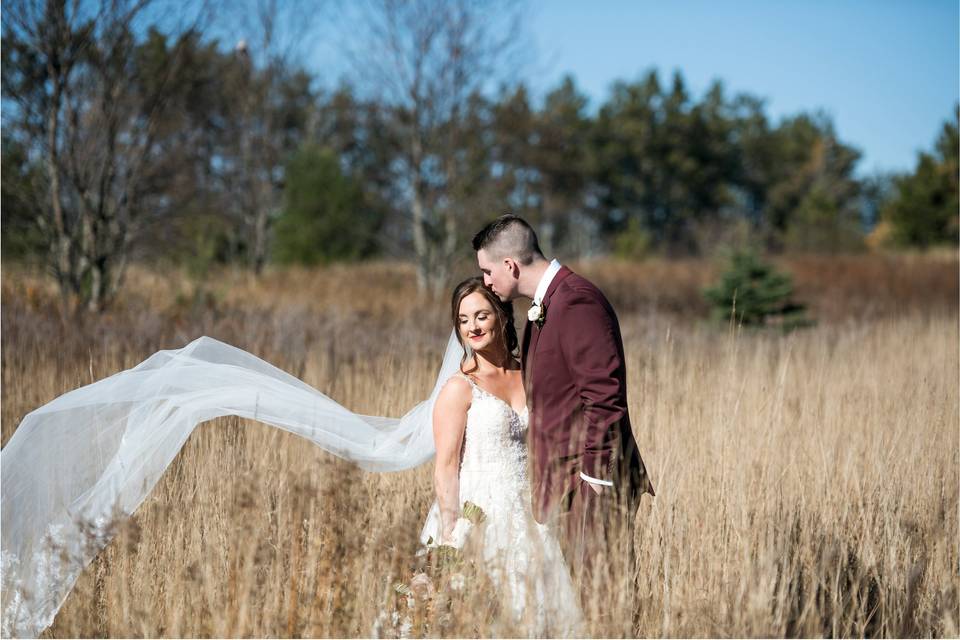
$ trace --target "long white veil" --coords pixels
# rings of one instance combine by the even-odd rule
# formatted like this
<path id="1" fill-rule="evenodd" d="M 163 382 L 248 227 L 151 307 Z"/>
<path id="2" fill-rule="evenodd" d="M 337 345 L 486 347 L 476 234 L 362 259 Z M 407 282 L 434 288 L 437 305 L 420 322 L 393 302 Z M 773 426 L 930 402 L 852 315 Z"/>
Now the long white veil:
<path id="1" fill-rule="evenodd" d="M 50 625 L 82 570 L 110 540 L 109 524 L 117 515 L 132 514 L 146 497 L 199 423 L 221 416 L 233 415 L 256 420 L 307 438 L 321 448 L 371 471 L 392 471 L 412 468 L 428 461 L 435 454 L 431 423 L 433 403 L 445 381 L 458 369 L 464 351 L 452 333 L 431 395 L 399 419 L 355 414 L 307 384 L 247 352 L 205 336 L 178 350 L 159 351 L 137 366 L 61 396 L 27 415 L 0 454 L 2 505 L 2 631 L 4 636 L 34 636 Z"/>

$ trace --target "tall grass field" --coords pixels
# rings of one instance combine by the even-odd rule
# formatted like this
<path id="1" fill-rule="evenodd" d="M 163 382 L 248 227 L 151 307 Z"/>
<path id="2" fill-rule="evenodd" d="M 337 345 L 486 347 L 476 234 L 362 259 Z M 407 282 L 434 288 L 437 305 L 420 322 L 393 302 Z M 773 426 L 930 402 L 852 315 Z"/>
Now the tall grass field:
<path id="1" fill-rule="evenodd" d="M 706 262 L 585 263 L 573 266 L 607 292 L 619 315 L 626 350 L 630 409 L 638 443 L 658 492 L 638 512 L 634 544 L 639 575 L 614 577 L 625 587 L 604 602 L 585 602 L 590 636 L 805 636 L 960 636 L 958 530 L 960 469 L 960 338 L 958 334 L 958 263 L 956 252 L 935 256 L 792 257 L 777 261 L 796 281 L 796 294 L 818 323 L 790 334 L 710 323 L 700 291 L 717 278 L 717 266 Z M 134 517 L 117 523 L 118 535 L 82 575 L 46 637 L 351 637 L 402 633 L 392 613 L 412 619 L 405 632 L 438 636 L 509 636 L 524 633 L 520 623 L 498 612 L 490 587 L 467 589 L 443 607 L 408 601 L 395 590 L 415 560 L 420 528 L 433 498 L 430 465 L 402 473 L 370 474 L 332 457 L 305 440 L 255 422 L 225 417 L 200 426 Z M 60 394 L 132 366 L 160 348 L 176 348 L 203 334 L 229 342 L 289 371 L 357 413 L 399 416 L 430 392 L 450 329 L 448 301 L 418 297 L 410 266 L 381 263 L 269 272 L 259 280 L 237 271 L 210 273 L 202 281 L 174 270 L 134 267 L 117 306 L 99 318 L 61 316 L 56 289 L 36 270 L 7 266 L 2 279 L 2 436 L 5 444 L 25 414 Z M 525 303 L 517 303 L 517 319 L 525 317 Z"/>

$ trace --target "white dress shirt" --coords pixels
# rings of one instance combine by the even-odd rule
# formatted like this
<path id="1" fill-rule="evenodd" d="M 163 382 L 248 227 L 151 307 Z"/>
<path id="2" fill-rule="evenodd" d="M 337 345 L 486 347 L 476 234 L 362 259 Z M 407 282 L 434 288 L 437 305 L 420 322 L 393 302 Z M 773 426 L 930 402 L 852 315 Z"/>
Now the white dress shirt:
<path id="1" fill-rule="evenodd" d="M 561 268 L 561 265 L 557 259 L 553 259 L 550 263 L 547 269 L 542 276 L 535 291 L 533 299 L 533 305 L 540 306 L 552 281 Z"/>
<path id="2" fill-rule="evenodd" d="M 562 266 L 557 259 L 553 259 L 542 276 L 535 291 L 533 301 L 533 305 L 537 306 L 541 305 L 548 289 L 554 278 Z M 596 486 L 613 486 L 612 481 L 597 479 L 580 472 L 580 477 L 587 482 Z"/>

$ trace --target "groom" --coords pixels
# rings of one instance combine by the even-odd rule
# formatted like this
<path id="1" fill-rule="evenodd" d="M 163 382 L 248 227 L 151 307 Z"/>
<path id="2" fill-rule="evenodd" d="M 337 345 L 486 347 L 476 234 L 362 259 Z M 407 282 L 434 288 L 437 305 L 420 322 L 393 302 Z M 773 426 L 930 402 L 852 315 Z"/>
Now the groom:
<path id="1" fill-rule="evenodd" d="M 521 360 L 530 416 L 529 437 L 534 517 L 540 522 L 558 522 L 567 562 L 584 583 L 589 581 L 594 557 L 609 543 L 610 523 L 619 516 L 631 535 L 634 517 L 643 492 L 655 495 L 632 432 L 628 410 L 624 351 L 618 320 L 609 302 L 597 287 L 555 260 L 547 261 L 540 250 L 534 229 L 523 219 L 507 213 L 488 224 L 472 240 L 486 286 L 504 301 L 527 297 L 533 301 L 522 339 Z"/>

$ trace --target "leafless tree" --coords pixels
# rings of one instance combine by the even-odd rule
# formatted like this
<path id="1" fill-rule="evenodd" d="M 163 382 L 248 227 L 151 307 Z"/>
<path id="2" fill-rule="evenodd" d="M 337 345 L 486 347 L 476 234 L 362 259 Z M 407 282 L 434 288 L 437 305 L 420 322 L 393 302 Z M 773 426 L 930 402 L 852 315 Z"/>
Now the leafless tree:
<path id="1" fill-rule="evenodd" d="M 311 93 L 309 76 L 301 71 L 306 65 L 305 57 L 309 54 L 309 37 L 317 23 L 318 13 L 323 5 L 311 0 L 250 0 L 247 4 L 248 11 L 226 10 L 223 20 L 229 32 L 237 38 L 234 54 L 236 59 L 232 90 L 238 101 L 228 168 L 222 173 L 231 207 L 239 217 L 250 266 L 259 274 L 268 260 L 270 221 L 282 206 L 283 165 L 302 138 L 309 125 L 312 105 L 289 100 L 284 91 L 295 90 L 308 99 Z"/>
<path id="2" fill-rule="evenodd" d="M 463 205 L 455 196 L 461 157 L 466 143 L 463 123 L 471 99 L 496 87 L 497 83 L 509 81 L 516 72 L 516 60 L 510 57 L 520 51 L 521 6 L 509 0 L 370 0 L 359 13 L 364 37 L 351 49 L 356 71 L 376 99 L 391 108 L 396 135 L 401 142 L 402 152 L 398 169 L 409 204 L 409 228 L 417 265 L 417 279 L 421 291 L 435 293 L 446 286 L 451 263 L 462 248 L 463 230 L 458 226 L 471 223 L 462 217 Z"/>
<path id="3" fill-rule="evenodd" d="M 37 220 L 49 246 L 49 265 L 67 302 L 89 310 L 101 310 L 116 293 L 124 273 L 130 246 L 144 212 L 152 206 L 149 189 L 160 124 L 169 106 L 170 88 L 183 62 L 176 47 L 158 63 L 148 84 L 134 79 L 139 22 L 152 7 L 150 0 L 9 0 L 3 6 L 4 58 L 3 88 L 5 120 L 10 115 L 18 121 L 17 128 L 32 156 L 43 165 L 45 204 L 37 207 Z M 182 34 L 199 29 L 204 13 L 201 7 L 190 21 L 180 21 L 170 31 Z M 154 12 L 153 21 L 164 17 Z"/>

